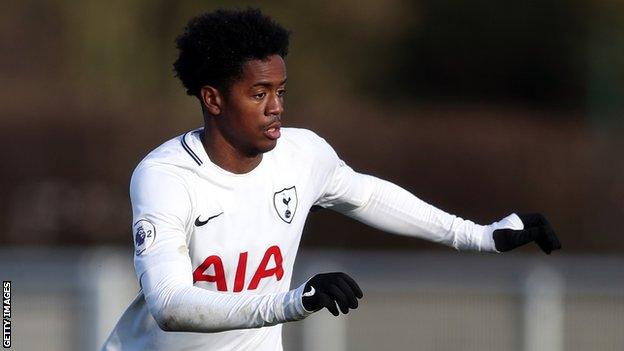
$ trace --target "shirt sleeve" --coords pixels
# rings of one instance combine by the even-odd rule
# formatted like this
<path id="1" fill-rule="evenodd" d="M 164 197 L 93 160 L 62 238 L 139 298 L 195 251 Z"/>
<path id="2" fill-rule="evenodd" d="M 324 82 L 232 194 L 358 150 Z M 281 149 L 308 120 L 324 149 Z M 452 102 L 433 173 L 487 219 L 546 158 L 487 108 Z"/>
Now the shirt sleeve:
<path id="1" fill-rule="evenodd" d="M 303 309 L 302 298 L 304 284 L 296 289 L 283 293 L 258 295 L 246 294 L 229 294 L 210 291 L 194 286 L 192 276 L 192 265 L 187 248 L 187 236 L 192 210 L 191 198 L 184 180 L 174 172 L 157 166 L 140 166 L 132 176 L 130 191 L 133 212 L 133 236 L 135 247 L 134 263 L 137 276 L 149 310 L 160 328 L 167 331 L 210 332 L 249 328 L 255 328 L 302 319 L 311 313 Z"/>
<path id="2" fill-rule="evenodd" d="M 321 164 L 329 165 L 323 191 L 315 205 L 332 209 L 378 229 L 391 233 L 415 237 L 450 246 L 458 250 L 497 252 L 492 236 L 493 230 L 501 228 L 522 229 L 523 226 L 517 215 L 513 214 L 498 222 L 484 226 L 448 213 L 425 202 L 401 187 L 384 180 L 357 172 L 340 160 L 333 149 L 322 138 L 319 147 L 322 158 Z"/>
<path id="3" fill-rule="evenodd" d="M 325 140 L 318 136 L 314 135 L 315 139 L 314 149 L 316 150 L 316 158 L 315 163 L 323 174 L 321 182 L 321 194 L 313 205 L 335 210 L 340 212 L 344 212 L 361 207 L 370 199 L 373 189 L 373 184 L 369 182 L 367 178 L 360 178 L 358 174 L 342 160 L 338 156 L 334 150 Z"/>

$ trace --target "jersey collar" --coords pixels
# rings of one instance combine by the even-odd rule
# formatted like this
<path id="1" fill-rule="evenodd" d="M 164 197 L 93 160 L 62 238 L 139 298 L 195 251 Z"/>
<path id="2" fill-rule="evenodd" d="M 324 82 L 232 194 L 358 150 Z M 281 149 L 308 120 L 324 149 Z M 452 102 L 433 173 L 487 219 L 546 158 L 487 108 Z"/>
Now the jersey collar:
<path id="1" fill-rule="evenodd" d="M 222 168 L 212 162 L 208 156 L 201 140 L 201 136 L 203 132 L 203 128 L 197 128 L 199 129 L 192 130 L 183 135 L 180 140 L 182 147 L 188 155 L 198 167 L 200 173 L 204 173 L 206 172 L 214 175 L 216 173 L 223 176 L 241 178 L 248 177 L 258 173 L 265 167 L 268 158 L 271 158 L 272 154 L 271 151 L 264 153 L 261 162 L 254 169 L 247 173 L 241 174 L 233 173 Z"/>

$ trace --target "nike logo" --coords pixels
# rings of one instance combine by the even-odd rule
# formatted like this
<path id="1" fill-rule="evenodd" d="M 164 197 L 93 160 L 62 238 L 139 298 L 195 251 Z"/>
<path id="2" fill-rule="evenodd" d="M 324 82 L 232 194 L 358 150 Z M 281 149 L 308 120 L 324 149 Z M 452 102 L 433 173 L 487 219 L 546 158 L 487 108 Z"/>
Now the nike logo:
<path id="1" fill-rule="evenodd" d="M 200 216 L 197 217 L 195 221 L 195 226 L 199 227 L 205 225 L 209 221 L 219 216 L 225 212 L 222 212 L 218 214 L 210 217 L 206 220 L 204 221 L 200 221 Z"/>
<path id="2" fill-rule="evenodd" d="M 315 289 L 312 285 L 310 288 L 310 291 L 306 292 L 305 292 L 301 295 L 304 297 L 310 297 L 314 295 L 315 293 Z"/>

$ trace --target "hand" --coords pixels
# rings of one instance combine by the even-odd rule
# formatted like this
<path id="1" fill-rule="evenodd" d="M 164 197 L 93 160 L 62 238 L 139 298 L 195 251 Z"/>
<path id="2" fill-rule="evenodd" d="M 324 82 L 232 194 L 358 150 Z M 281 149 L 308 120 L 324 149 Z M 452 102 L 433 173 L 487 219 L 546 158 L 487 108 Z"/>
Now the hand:
<path id="1" fill-rule="evenodd" d="M 358 307 L 358 299 L 363 297 L 362 291 L 354 280 L 345 273 L 338 272 L 318 274 L 311 278 L 305 285 L 304 292 L 302 296 L 303 305 L 306 310 L 315 312 L 325 307 L 335 316 L 339 315 L 337 304 L 343 314 L 348 313 L 349 308 L 354 309 Z"/>
<path id="2" fill-rule="evenodd" d="M 561 245 L 553 229 L 550 224 L 544 216 L 540 214 L 523 214 L 518 216 L 522 222 L 524 228 L 520 230 L 508 229 L 510 228 L 497 229 L 493 231 L 493 237 L 496 248 L 499 252 L 504 252 L 534 241 L 546 254 L 550 254 L 554 250 L 560 249 Z"/>

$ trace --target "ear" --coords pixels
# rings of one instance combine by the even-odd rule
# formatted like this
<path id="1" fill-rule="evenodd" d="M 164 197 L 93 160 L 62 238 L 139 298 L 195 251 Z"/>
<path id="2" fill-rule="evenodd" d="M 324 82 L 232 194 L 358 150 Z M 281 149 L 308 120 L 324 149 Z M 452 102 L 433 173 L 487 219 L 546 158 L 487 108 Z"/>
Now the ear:
<path id="1" fill-rule="evenodd" d="M 200 91 L 200 98 L 204 106 L 210 115 L 217 116 L 221 114 L 223 106 L 224 99 L 219 90 L 214 87 L 210 86 L 203 86 Z"/>

